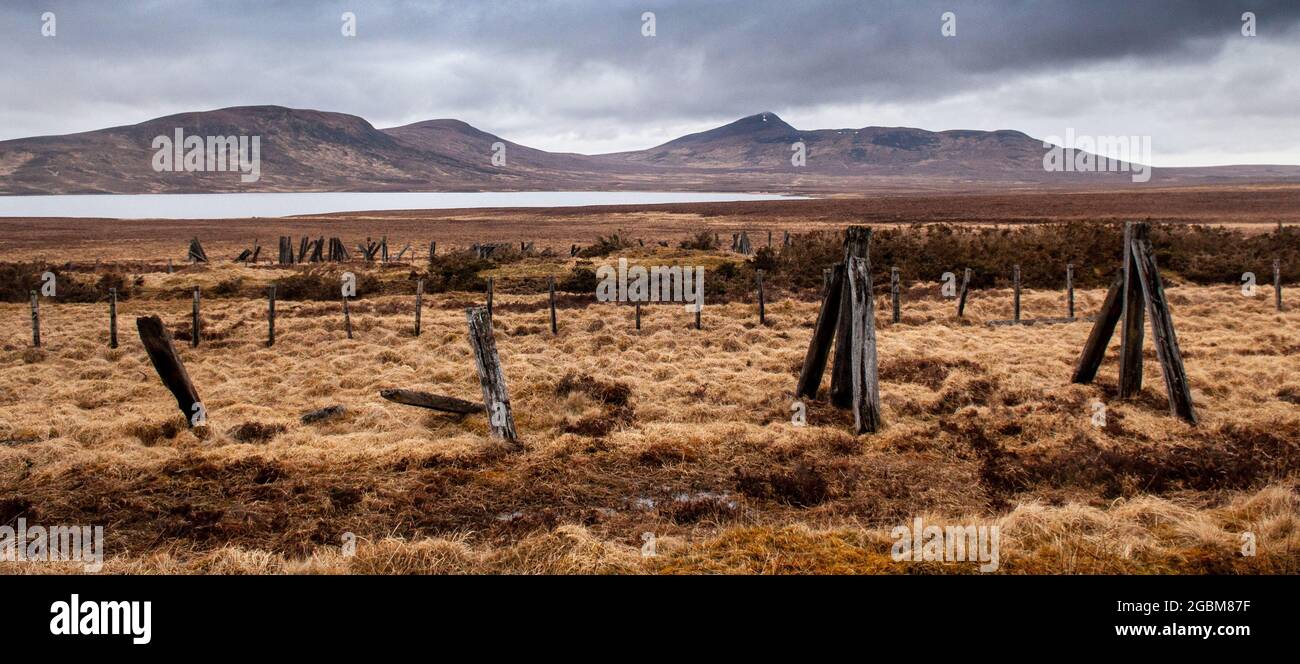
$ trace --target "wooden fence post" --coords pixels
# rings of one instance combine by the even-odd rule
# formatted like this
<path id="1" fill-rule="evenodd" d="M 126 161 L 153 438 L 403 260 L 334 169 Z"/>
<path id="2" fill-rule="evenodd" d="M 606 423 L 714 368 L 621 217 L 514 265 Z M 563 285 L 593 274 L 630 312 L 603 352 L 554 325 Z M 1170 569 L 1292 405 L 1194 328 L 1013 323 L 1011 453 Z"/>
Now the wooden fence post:
<path id="1" fill-rule="evenodd" d="M 1124 283 L 1123 296 L 1123 322 L 1121 330 L 1121 346 L 1118 397 L 1126 400 L 1140 393 L 1143 381 L 1142 368 L 1142 353 L 1145 323 L 1144 296 L 1134 263 L 1132 250 L 1133 242 L 1147 238 L 1149 230 L 1146 224 L 1125 222 L 1123 245 L 1124 249 L 1123 266 Z"/>
<path id="2" fill-rule="evenodd" d="M 788 230 L 783 231 L 783 249 L 789 247 L 790 243 L 790 235 Z"/>
<path id="3" fill-rule="evenodd" d="M 760 325 L 766 325 L 765 308 L 764 273 L 761 269 L 757 271 L 757 279 L 758 301 Z"/>
<path id="4" fill-rule="evenodd" d="M 1124 275 L 1122 270 L 1116 274 L 1108 291 L 1101 309 L 1084 347 L 1072 378 L 1072 383 L 1089 384 L 1094 379 L 1102 361 L 1108 344 L 1123 313 L 1123 301 Z"/>
<path id="5" fill-rule="evenodd" d="M 1075 305 L 1074 282 L 1074 267 L 1072 263 L 1067 263 L 1066 276 L 1067 298 L 1067 317 L 1071 319 L 1075 319 Z"/>
<path id="6" fill-rule="evenodd" d="M 856 434 L 877 432 L 880 424 L 880 405 L 875 324 L 875 310 L 868 259 L 854 256 L 849 259 L 848 276 L 851 308 L 845 312 L 851 323 L 852 402 Z"/>
<path id="7" fill-rule="evenodd" d="M 839 316 L 844 273 L 842 266 L 827 269 L 829 274 L 819 313 L 804 361 L 796 390 L 796 397 L 816 398 L 825 369 L 837 328 Z"/>
<path id="8" fill-rule="evenodd" d="M 699 330 L 702 329 L 702 306 L 696 303 L 695 308 L 695 329 Z"/>
<path id="9" fill-rule="evenodd" d="M 1013 321 L 1018 324 L 1021 319 L 1021 270 L 1018 264 L 1013 267 L 1013 284 L 1014 292 Z"/>
<path id="10" fill-rule="evenodd" d="M 1148 313 L 1151 318 L 1153 337 L 1165 384 L 1171 413 L 1192 424 L 1197 423 L 1190 390 L 1174 328 L 1151 244 L 1145 233 L 1135 234 L 1130 249 L 1146 302 Z"/>
<path id="11" fill-rule="evenodd" d="M 342 299 L 343 311 L 345 322 L 346 335 L 348 339 L 353 339 L 353 330 L 350 318 L 350 313 L 348 301 L 348 298 L 345 294 Z"/>
<path id="12" fill-rule="evenodd" d="M 110 289 L 109 315 L 110 321 L 110 335 L 109 344 L 110 348 L 118 348 L 117 321 L 117 289 L 114 287 Z"/>
<path id="13" fill-rule="evenodd" d="M 558 324 L 556 302 L 555 279 L 554 275 L 548 278 L 548 292 L 551 328 L 553 336 L 558 334 Z"/>
<path id="14" fill-rule="evenodd" d="M 899 324 L 901 317 L 901 286 L 899 269 L 896 267 L 891 267 L 891 291 L 892 313 L 892 323 Z"/>
<path id="15" fill-rule="evenodd" d="M 196 347 L 200 344 L 201 327 L 200 304 L 200 288 L 196 286 L 193 293 L 192 320 L 192 326 L 191 343 L 192 347 Z"/>
<path id="16" fill-rule="evenodd" d="M 641 304 L 639 300 L 635 304 L 635 330 L 641 330 Z"/>
<path id="17" fill-rule="evenodd" d="M 492 329 L 492 321 L 486 307 L 471 307 L 466 310 L 470 344 L 473 350 L 482 390 L 484 404 L 487 410 L 490 430 L 494 436 L 501 438 L 517 448 L 517 435 L 503 371 L 499 360 Z"/>
<path id="18" fill-rule="evenodd" d="M 267 347 L 273 346 L 275 342 L 276 298 L 276 285 L 272 284 L 269 288 L 268 297 L 268 334 Z"/>
<path id="19" fill-rule="evenodd" d="M 828 267 L 823 269 L 823 294 L 830 287 L 832 276 L 833 268 Z"/>
<path id="20" fill-rule="evenodd" d="M 32 346 L 36 348 L 41 348 L 40 320 L 39 315 L 39 304 L 37 291 L 33 290 L 30 293 L 30 299 L 32 331 Z"/>
<path id="21" fill-rule="evenodd" d="M 494 278 L 489 276 L 486 283 L 486 307 L 487 315 L 491 318 L 493 311 L 494 287 Z"/>
<path id="22" fill-rule="evenodd" d="M 206 416 L 197 393 L 162 321 L 156 316 L 136 318 L 137 328 L 143 345 L 163 384 L 171 391 L 189 427 L 194 427 L 196 413 L 203 412 L 204 421 Z"/>
<path id="23" fill-rule="evenodd" d="M 966 305 L 968 293 L 972 272 L 970 268 L 965 268 L 963 279 L 958 299 L 957 314 L 959 318 L 964 317 L 964 310 Z"/>
<path id="24" fill-rule="evenodd" d="M 1283 309 L 1282 286 L 1281 274 L 1280 259 L 1273 259 L 1273 269 L 1275 296 L 1275 310 L 1281 312 Z"/>
<path id="25" fill-rule="evenodd" d="M 840 291 L 839 321 L 836 328 L 835 343 L 836 352 L 832 363 L 831 378 L 831 401 L 836 407 L 847 408 L 851 407 L 853 402 L 851 357 L 849 352 L 851 341 L 850 288 L 844 286 Z M 843 267 L 845 273 L 843 279 L 848 279 L 847 273 L 849 260 L 854 257 L 868 259 L 871 234 L 869 226 L 851 225 L 845 231 Z"/>
<path id="26" fill-rule="evenodd" d="M 415 315 L 414 334 L 417 338 L 421 332 L 422 301 L 424 289 L 424 280 L 420 278 L 417 282 L 415 309 Z"/>

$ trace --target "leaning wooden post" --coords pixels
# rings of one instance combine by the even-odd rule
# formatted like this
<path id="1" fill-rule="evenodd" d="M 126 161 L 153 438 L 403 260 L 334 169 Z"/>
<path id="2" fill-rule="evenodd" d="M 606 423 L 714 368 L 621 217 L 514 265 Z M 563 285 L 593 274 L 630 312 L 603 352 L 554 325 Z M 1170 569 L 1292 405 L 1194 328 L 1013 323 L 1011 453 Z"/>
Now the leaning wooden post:
<path id="1" fill-rule="evenodd" d="M 348 301 L 348 297 L 344 294 L 342 301 L 346 335 L 348 339 L 353 339 L 353 330 L 350 318 L 350 311 Z"/>
<path id="2" fill-rule="evenodd" d="M 414 335 L 418 337 L 421 332 L 422 301 L 424 289 L 424 280 L 420 278 L 417 282 L 415 306 L 415 314 Z"/>
<path id="3" fill-rule="evenodd" d="M 1278 312 L 1283 311 L 1282 296 L 1282 285 L 1281 274 L 1280 259 L 1273 259 L 1273 269 L 1275 296 L 1275 307 Z"/>
<path id="4" fill-rule="evenodd" d="M 966 305 L 968 293 L 972 272 L 970 268 L 965 268 L 963 279 L 958 299 L 957 314 L 959 318 L 964 317 L 964 310 Z"/>
<path id="5" fill-rule="evenodd" d="M 873 294 L 868 258 L 854 256 L 849 259 L 848 277 L 851 307 L 845 313 L 850 320 L 851 334 L 852 405 L 857 434 L 876 432 L 880 425 L 880 404 Z"/>
<path id="6" fill-rule="evenodd" d="M 1171 413 L 1192 424 L 1197 423 L 1190 390 L 1174 328 L 1152 246 L 1145 233 L 1135 234 L 1130 249 L 1141 284 L 1152 326 L 1152 333 L 1166 388 Z"/>
<path id="7" fill-rule="evenodd" d="M 1104 302 L 1084 347 L 1072 378 L 1072 383 L 1089 384 L 1094 379 L 1102 361 L 1108 344 L 1123 313 L 1123 298 L 1124 276 L 1121 270 L 1115 276 L 1105 298 Z"/>
<path id="8" fill-rule="evenodd" d="M 1075 312 L 1074 277 L 1074 267 L 1072 263 L 1068 263 L 1066 271 L 1067 305 L 1067 317 L 1071 319 L 1075 319 Z"/>
<path id="9" fill-rule="evenodd" d="M 900 304 L 901 292 L 900 274 L 898 267 L 891 267 L 891 291 L 892 313 L 892 322 L 896 324 L 900 322 L 901 316 L 901 302 Z"/>
<path id="10" fill-rule="evenodd" d="M 1014 290 L 1013 321 L 1018 324 L 1021 319 L 1021 270 L 1019 265 L 1013 266 L 1013 284 Z"/>
<path id="11" fill-rule="evenodd" d="M 195 286 L 193 294 L 191 346 L 196 347 L 199 345 L 201 332 L 200 304 L 200 288 Z"/>
<path id="12" fill-rule="evenodd" d="M 757 270 L 757 283 L 759 316 L 761 326 L 766 324 L 765 309 L 764 274 L 764 270 Z"/>
<path id="13" fill-rule="evenodd" d="M 118 348 L 117 321 L 117 289 L 114 287 L 110 289 L 109 311 L 110 325 L 109 344 L 110 348 Z"/>
<path id="14" fill-rule="evenodd" d="M 1145 316 L 1145 298 L 1133 263 L 1132 246 L 1135 240 L 1147 239 L 1148 225 L 1126 221 L 1123 242 L 1123 266 L 1124 284 L 1122 304 L 1123 320 L 1121 331 L 1121 344 L 1118 397 L 1122 399 L 1128 399 L 1140 393 L 1143 379 L 1142 365 L 1143 361 L 1142 351 L 1144 338 Z"/>
<path id="15" fill-rule="evenodd" d="M 276 296 L 276 285 L 272 284 L 269 288 L 268 295 L 268 332 L 267 347 L 273 346 L 275 342 Z"/>
<path id="16" fill-rule="evenodd" d="M 820 310 L 809 345 L 796 389 L 796 397 L 816 398 L 837 328 L 840 311 L 841 294 L 844 273 L 841 265 L 828 269 L 830 275 L 824 292 Z"/>
<path id="17" fill-rule="evenodd" d="M 483 401 L 487 409 L 490 430 L 493 435 L 503 439 L 515 447 L 517 438 L 515 426 L 503 371 L 499 359 L 492 330 L 492 321 L 486 307 L 471 307 L 466 310 L 469 332 L 469 339 L 474 355 L 482 390 Z"/>
<path id="18" fill-rule="evenodd" d="M 836 407 L 847 408 L 852 406 L 853 399 L 852 386 L 852 370 L 850 354 L 851 333 L 850 320 L 850 288 L 841 288 L 840 314 L 835 337 L 836 353 L 832 363 L 831 382 L 831 401 Z M 847 228 L 845 233 L 843 266 L 846 280 L 849 259 L 853 257 L 868 258 L 871 233 L 870 227 L 855 225 Z"/>
<path id="19" fill-rule="evenodd" d="M 32 326 L 32 346 L 36 348 L 41 348 L 40 322 L 39 315 L 39 303 L 37 291 L 33 290 L 30 293 L 31 320 Z"/>
<path id="20" fill-rule="evenodd" d="M 206 414 L 196 390 L 161 320 L 156 316 L 138 317 L 136 321 L 140 338 L 149 357 L 163 383 L 173 394 L 189 428 L 206 422 Z"/>

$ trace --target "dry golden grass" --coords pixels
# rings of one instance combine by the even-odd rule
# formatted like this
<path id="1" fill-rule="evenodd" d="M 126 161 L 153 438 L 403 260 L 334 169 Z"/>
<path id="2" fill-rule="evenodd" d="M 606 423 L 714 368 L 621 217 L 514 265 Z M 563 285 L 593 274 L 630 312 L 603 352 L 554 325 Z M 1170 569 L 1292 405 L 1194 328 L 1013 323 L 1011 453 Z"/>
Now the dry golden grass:
<path id="1" fill-rule="evenodd" d="M 1202 423 L 1193 428 L 1168 416 L 1155 357 L 1150 355 L 1141 398 L 1117 402 L 1114 349 L 1093 386 L 1070 385 L 1069 376 L 1090 324 L 989 328 L 983 321 L 1010 317 L 1010 291 L 977 291 L 962 322 L 927 284 L 907 290 L 902 324 L 878 316 L 885 431 L 854 438 L 849 414 L 810 400 L 806 428 L 790 424 L 791 395 L 818 304 L 775 295 L 763 327 L 750 303 L 708 305 L 700 332 L 680 305 L 645 307 L 642 331 L 633 330 L 631 308 L 608 305 L 563 307 L 558 338 L 550 335 L 544 296 L 496 295 L 496 335 L 525 451 L 511 455 L 489 440 L 483 417 L 456 418 L 393 404 L 377 396 L 382 387 L 402 387 L 480 399 L 463 309 L 481 298 L 476 292 L 427 295 L 423 335 L 411 335 L 413 297 L 381 295 L 352 303 L 355 340 L 345 340 L 337 303 L 280 301 L 276 347 L 265 348 L 265 302 L 211 297 L 204 304 L 206 339 L 197 350 L 177 344 L 208 411 L 209 427 L 188 431 L 134 335 L 134 316 L 157 314 L 174 330 L 188 329 L 189 301 L 168 295 L 195 283 L 211 286 L 236 276 L 261 284 L 274 272 L 222 264 L 203 271 L 147 275 L 143 295 L 120 304 L 122 348 L 108 350 L 105 305 L 43 304 L 43 349 L 31 350 L 27 306 L 0 303 L 0 523 L 22 516 L 32 523 L 105 525 L 109 572 L 184 573 L 970 573 L 972 565 L 892 561 L 889 529 L 924 514 L 930 522 L 999 524 L 1002 532 L 1001 573 L 1300 572 L 1298 311 L 1274 312 L 1268 287 L 1250 300 L 1231 287 L 1172 287 L 1169 297 Z M 1026 291 L 1025 317 L 1063 315 L 1062 292 Z M 340 419 L 303 425 L 298 416 L 333 403 L 347 406 Z M 55 565 L 0 562 L 0 573 L 74 571 Z M 1246 530 L 1257 534 L 1259 555 L 1241 558 L 1237 537 Z M 1107 426 L 1092 426 L 1092 401 L 1109 404 Z M 1102 291 L 1079 292 L 1080 312 L 1096 310 Z M 644 532 L 656 534 L 658 556 L 639 555 Z M 344 533 L 356 534 L 356 556 L 340 553 Z"/>

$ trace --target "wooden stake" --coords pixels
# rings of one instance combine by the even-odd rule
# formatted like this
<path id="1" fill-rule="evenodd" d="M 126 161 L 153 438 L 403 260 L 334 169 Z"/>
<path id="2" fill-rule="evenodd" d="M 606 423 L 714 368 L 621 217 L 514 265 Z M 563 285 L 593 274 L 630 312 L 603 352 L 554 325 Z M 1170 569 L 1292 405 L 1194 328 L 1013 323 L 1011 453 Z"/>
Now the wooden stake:
<path id="1" fill-rule="evenodd" d="M 117 288 L 110 288 L 109 314 L 110 322 L 110 335 L 109 344 L 110 348 L 118 348 L 117 319 Z"/>
<path id="2" fill-rule="evenodd" d="M 490 430 L 493 435 L 503 439 L 515 447 L 520 447 L 516 444 L 517 436 L 504 376 L 495 344 L 490 315 L 486 307 L 473 307 L 466 310 L 470 343 L 473 350 L 482 389 L 483 401 L 487 409 Z"/>
<path id="3" fill-rule="evenodd" d="M 548 277 L 548 293 L 550 314 L 551 330 L 553 335 L 558 334 L 558 323 L 556 303 L 555 280 L 555 276 Z"/>
<path id="4" fill-rule="evenodd" d="M 420 278 L 417 282 L 415 306 L 415 316 L 414 335 L 417 337 L 421 334 L 422 301 L 424 289 L 424 280 Z"/>
<path id="5" fill-rule="evenodd" d="M 702 306 L 695 304 L 695 328 L 698 330 L 702 329 Z"/>
<path id="6" fill-rule="evenodd" d="M 1282 287 L 1280 259 L 1273 259 L 1273 270 L 1275 294 L 1275 309 L 1279 312 L 1283 310 Z"/>
<path id="7" fill-rule="evenodd" d="M 828 269 L 830 275 L 825 289 L 819 314 L 804 362 L 796 389 L 796 397 L 816 398 L 827 362 L 836 331 L 839 316 L 844 273 L 841 265 Z"/>
<path id="8" fill-rule="evenodd" d="M 1153 249 L 1149 239 L 1143 233 L 1137 235 L 1130 246 L 1152 325 L 1153 339 L 1161 366 L 1171 413 L 1192 424 L 1197 423 L 1190 390 L 1167 301 L 1159 274 Z"/>
<path id="9" fill-rule="evenodd" d="M 195 286 L 193 296 L 192 319 L 192 326 L 191 343 L 192 347 L 196 347 L 200 344 L 201 328 L 200 305 L 200 288 Z"/>
<path id="10" fill-rule="evenodd" d="M 32 344 L 34 348 L 41 348 L 41 342 L 39 308 L 39 304 L 37 291 L 33 290 L 30 293 L 31 320 L 32 324 Z"/>
<path id="11" fill-rule="evenodd" d="M 493 311 L 494 285 L 494 277 L 488 277 L 486 284 L 486 307 L 487 315 L 491 318 Z"/>
<path id="12" fill-rule="evenodd" d="M 178 407 L 184 416 L 189 427 L 195 426 L 194 415 L 202 410 L 201 401 L 172 342 L 172 339 L 157 316 L 136 318 L 137 328 L 141 341 L 162 382 L 171 392 L 176 399 Z"/>
<path id="13" fill-rule="evenodd" d="M 757 270 L 757 277 L 758 301 L 760 325 L 766 325 L 765 310 L 764 274 L 764 270 Z"/>
<path id="14" fill-rule="evenodd" d="M 353 330 L 350 318 L 350 313 L 347 295 L 345 295 L 342 300 L 346 334 L 348 339 L 353 339 Z"/>
<path id="15" fill-rule="evenodd" d="M 971 280 L 972 272 L 970 268 L 965 268 L 963 279 L 958 298 L 957 315 L 959 318 L 964 317 L 964 311 L 967 300 L 969 285 Z"/>
<path id="16" fill-rule="evenodd" d="M 1021 318 L 1021 271 L 1019 265 L 1014 265 L 1013 270 L 1014 298 L 1014 303 L 1013 312 L 1014 310 L 1013 320 L 1018 323 Z"/>
<path id="17" fill-rule="evenodd" d="M 635 304 L 635 330 L 641 330 L 641 304 L 638 300 Z"/>
<path id="18" fill-rule="evenodd" d="M 1145 223 L 1125 222 L 1123 270 L 1125 282 L 1123 293 L 1123 322 L 1121 330 L 1121 346 L 1118 396 L 1122 399 L 1131 398 L 1141 392 L 1143 378 L 1142 371 L 1142 352 L 1145 323 L 1145 298 L 1133 262 L 1132 246 L 1134 241 L 1148 238 L 1149 228 Z"/>
<path id="19" fill-rule="evenodd" d="M 1123 301 L 1124 275 L 1122 270 L 1117 272 L 1108 291 L 1103 304 L 1077 363 L 1072 379 L 1072 383 L 1089 384 L 1094 379 L 1102 361 L 1108 344 L 1123 313 Z"/>
<path id="20" fill-rule="evenodd" d="M 876 432 L 880 425 L 880 404 L 875 326 L 874 321 L 875 309 L 869 265 L 869 259 L 854 256 L 849 259 L 848 277 L 851 307 L 847 314 L 851 324 L 852 406 L 857 434 Z"/>
<path id="21" fill-rule="evenodd" d="M 1074 279 L 1074 268 L 1073 264 L 1067 264 L 1066 275 L 1067 299 L 1067 318 L 1075 318 L 1075 302 L 1074 287 L 1073 283 Z"/>
<path id="22" fill-rule="evenodd" d="M 835 343 L 836 353 L 832 364 L 831 381 L 831 401 L 836 407 L 849 408 L 853 404 L 852 381 L 852 370 L 850 352 L 851 343 L 850 288 L 842 287 L 838 322 L 836 330 Z M 844 280 L 848 278 L 847 272 L 849 259 L 855 257 L 868 259 L 871 234 L 871 228 L 864 226 L 854 225 L 848 227 L 845 232 L 843 268 L 845 272 Z"/>
<path id="23" fill-rule="evenodd" d="M 273 346 L 275 342 L 276 300 L 276 285 L 272 284 L 269 288 L 268 297 L 268 334 L 267 347 Z"/>
<path id="24" fill-rule="evenodd" d="M 901 286 L 899 269 L 896 267 L 891 267 L 891 291 L 892 313 L 892 323 L 899 324 L 901 317 Z"/>

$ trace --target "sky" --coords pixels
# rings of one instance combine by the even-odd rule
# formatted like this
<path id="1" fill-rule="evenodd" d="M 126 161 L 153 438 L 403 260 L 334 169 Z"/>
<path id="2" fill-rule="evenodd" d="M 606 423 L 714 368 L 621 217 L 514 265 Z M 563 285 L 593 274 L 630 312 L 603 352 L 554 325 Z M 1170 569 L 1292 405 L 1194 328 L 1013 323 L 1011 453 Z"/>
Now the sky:
<path id="1" fill-rule="evenodd" d="M 1033 136 L 1151 136 L 1154 166 L 1195 166 L 1252 163 L 1300 165 L 1300 0 L 910 0 L 888 1 L 746 0 L 392 1 L 158 0 L 122 1 L 8 0 L 0 8 L 0 139 L 75 132 L 133 123 L 178 112 L 267 104 L 356 114 L 382 128 L 435 118 L 457 118 L 514 142 L 551 151 L 598 153 L 645 148 L 759 112 L 774 112 L 799 129 L 905 126 L 927 129 L 1015 129 Z M 1243 36 L 1244 12 L 1253 12 L 1255 36 Z M 345 12 L 355 16 L 355 36 L 344 36 Z"/>

